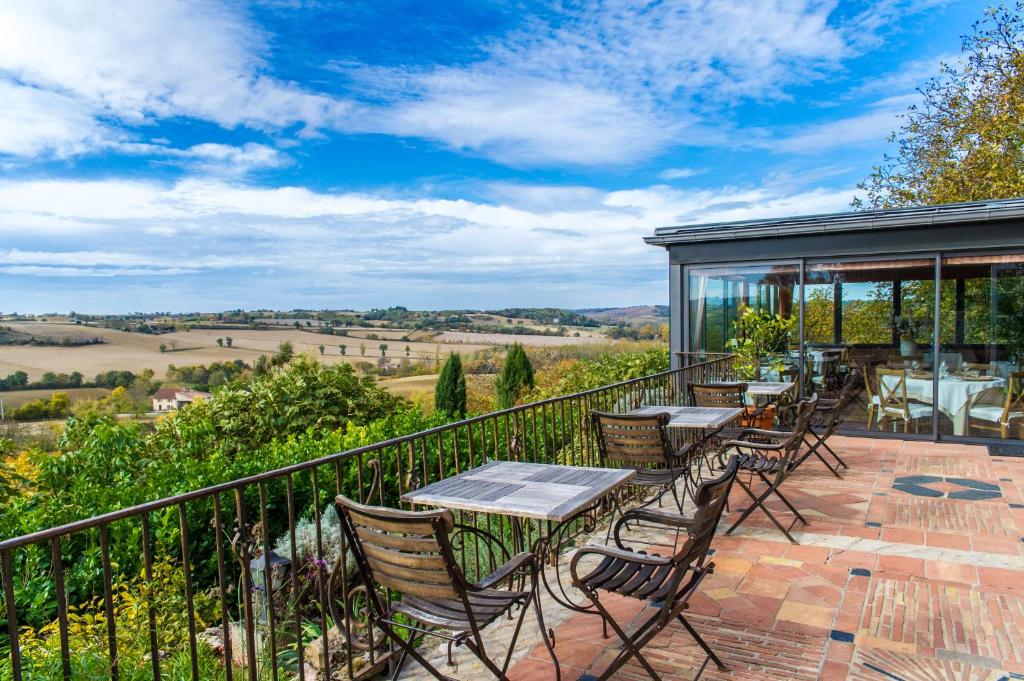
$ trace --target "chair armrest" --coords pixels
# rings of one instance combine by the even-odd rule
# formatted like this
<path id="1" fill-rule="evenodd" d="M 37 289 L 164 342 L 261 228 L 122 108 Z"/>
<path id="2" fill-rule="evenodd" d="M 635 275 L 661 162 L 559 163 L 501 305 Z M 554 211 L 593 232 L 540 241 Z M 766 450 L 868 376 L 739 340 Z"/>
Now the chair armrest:
<path id="1" fill-rule="evenodd" d="M 782 440 L 788 438 L 791 434 L 790 432 L 776 431 L 752 428 L 748 428 L 741 431 L 735 440 L 741 440 L 746 437 L 751 435 L 764 438 L 774 438 Z"/>
<path id="2" fill-rule="evenodd" d="M 536 565 L 536 555 L 529 552 L 523 552 L 514 556 L 507 562 L 479 581 L 473 586 L 483 589 L 492 588 L 509 578 L 515 573 L 525 568 L 535 569 Z"/>
<path id="3" fill-rule="evenodd" d="M 636 520 L 644 521 L 676 528 L 687 527 L 694 523 L 694 518 L 683 516 L 677 513 L 659 511 L 652 509 L 632 509 L 625 512 L 616 523 L 617 527 L 624 523 Z"/>
<path id="4" fill-rule="evenodd" d="M 582 586 L 577 571 L 578 561 L 586 555 L 597 555 L 614 560 L 621 560 L 644 566 L 662 566 L 671 564 L 671 559 L 661 556 L 641 553 L 629 550 L 598 545 L 586 545 L 577 551 L 571 560 L 570 567 L 573 583 L 578 586 Z"/>
<path id="5" fill-rule="evenodd" d="M 731 448 L 759 449 L 760 450 L 779 450 L 782 445 L 778 443 L 769 443 L 753 442 L 742 440 L 731 440 L 721 444 L 719 448 L 719 453 L 722 453 Z"/>

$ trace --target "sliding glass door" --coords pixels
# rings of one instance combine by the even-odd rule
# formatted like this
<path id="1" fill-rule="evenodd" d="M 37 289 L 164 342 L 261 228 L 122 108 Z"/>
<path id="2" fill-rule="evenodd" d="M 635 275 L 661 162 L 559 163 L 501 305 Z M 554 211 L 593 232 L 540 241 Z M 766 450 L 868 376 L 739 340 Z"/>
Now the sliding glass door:
<path id="1" fill-rule="evenodd" d="M 743 314 L 749 310 L 784 321 L 785 341 L 746 378 L 800 377 L 804 391 L 826 392 L 836 387 L 835 374 L 841 379 L 856 368 L 864 383 L 844 417 L 844 429 L 926 437 L 1024 440 L 1024 253 L 953 255 L 926 254 L 896 257 L 811 259 L 801 262 L 687 267 L 685 279 L 685 317 L 687 349 L 692 352 L 734 352 L 731 340 L 744 335 Z"/>
<path id="2" fill-rule="evenodd" d="M 942 259 L 939 314 L 940 350 L 937 361 L 929 362 L 938 373 L 939 435 L 990 437 L 1008 440 L 1020 440 L 1024 434 L 1024 382 L 1020 364 L 1024 347 L 1024 254 L 950 255 Z"/>
<path id="3" fill-rule="evenodd" d="M 856 368 L 866 378 L 865 385 L 844 416 L 844 429 L 849 430 L 894 430 L 907 433 L 931 433 L 932 425 L 925 410 L 909 405 L 898 414 L 882 409 L 879 381 L 896 388 L 894 378 L 886 376 L 887 371 L 908 371 L 920 358 L 922 347 L 930 348 L 932 332 L 930 302 L 934 300 L 935 258 L 892 258 L 865 260 L 840 259 L 807 262 L 805 273 L 805 352 L 819 377 L 825 373 L 821 365 L 831 357 L 838 357 L 841 377 Z M 816 387 L 829 388 L 819 382 Z"/>

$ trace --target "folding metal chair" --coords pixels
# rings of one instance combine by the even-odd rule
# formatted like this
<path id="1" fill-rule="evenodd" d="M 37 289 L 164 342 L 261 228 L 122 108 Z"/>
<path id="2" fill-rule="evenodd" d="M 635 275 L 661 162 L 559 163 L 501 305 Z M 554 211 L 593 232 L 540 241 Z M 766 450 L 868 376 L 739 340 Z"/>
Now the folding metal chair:
<path id="1" fill-rule="evenodd" d="M 748 429 L 739 434 L 736 439 L 723 443 L 719 449 L 720 461 L 729 450 L 735 450 L 739 456 L 739 470 L 751 473 L 750 483 L 746 483 L 740 478 L 737 482 L 753 501 L 725 533 L 730 534 L 757 508 L 761 509 L 778 529 L 793 543 L 798 543 L 790 533 L 791 526 L 798 520 L 806 525 L 807 521 L 780 491 L 780 487 L 797 465 L 799 452 L 818 402 L 819 398 L 815 395 L 799 402 L 793 431 L 789 432 Z M 797 517 L 789 528 L 785 527 L 766 506 L 764 502 L 774 494 Z M 765 485 L 764 491 L 758 494 L 753 491 L 753 478 L 755 474 Z"/>
<path id="2" fill-rule="evenodd" d="M 370 609 L 370 626 L 377 626 L 402 652 L 393 670 L 392 679 L 397 678 L 409 656 L 439 680 L 450 681 L 423 657 L 414 644 L 417 635 L 435 636 L 449 642 L 449 660 L 452 646 L 465 645 L 496 678 L 504 679 L 528 608 L 533 604 L 544 641 L 555 665 L 556 677 L 560 679 L 560 670 L 544 622 L 537 594 L 539 565 L 535 555 L 527 552 L 520 553 L 479 583 L 469 583 L 457 563 L 449 539 L 454 523 L 452 513 L 445 509 L 415 512 L 361 505 L 339 494 L 336 503 L 344 532 L 367 590 Z M 481 630 L 516 607 L 521 608 L 503 665 L 499 667 L 487 656 Z M 525 590 L 504 590 L 493 588 L 522 573 L 529 577 L 529 588 Z M 399 600 L 381 598 L 378 587 L 402 594 Z M 403 638 L 396 629 L 408 630 L 408 638 Z"/>
<path id="3" fill-rule="evenodd" d="M 645 507 L 659 500 L 670 491 L 678 511 L 682 512 L 683 502 L 676 488 L 677 481 L 681 478 L 688 479 L 693 456 L 700 453 L 696 443 L 688 443 L 677 449 L 671 445 L 666 428 L 670 419 L 667 413 L 651 415 L 621 414 L 593 411 L 591 416 L 602 460 L 610 466 L 635 469 L 638 474 L 628 482 L 629 486 L 655 490 L 654 496 L 644 503 Z M 613 507 L 606 543 L 610 535 L 616 511 L 621 514 L 617 498 L 613 495 Z"/>
<path id="4" fill-rule="evenodd" d="M 854 368 L 847 374 L 837 399 L 820 398 L 802 442 L 809 447 L 798 460 L 795 467 L 799 467 L 805 461 L 813 455 L 817 457 L 836 477 L 841 477 L 837 468 L 849 468 L 843 460 L 831 447 L 827 441 L 843 422 L 842 412 L 852 403 L 859 389 L 859 371 Z M 799 403 L 786 406 L 780 416 L 780 422 L 794 422 Z M 836 461 L 834 465 L 822 456 L 822 449 Z"/>
<path id="5" fill-rule="evenodd" d="M 585 546 L 574 555 L 570 567 L 574 585 L 592 602 L 606 625 L 611 627 L 623 642 L 623 648 L 597 680 L 604 681 L 612 677 L 627 662 L 634 657 L 655 681 L 661 678 L 641 652 L 642 648 L 673 621 L 680 622 L 707 655 L 694 678 L 699 678 L 710 660 L 722 671 L 728 670 L 707 643 L 682 614 L 689 604 L 689 600 L 704 578 L 714 570 L 714 563 L 707 561 L 710 546 L 738 468 L 737 457 L 732 457 L 720 477 L 703 482 L 695 493 L 697 508 L 693 518 L 647 509 L 628 511 L 618 522 L 615 529 L 616 547 L 593 545 Z M 687 535 L 683 546 L 670 557 L 631 550 L 620 542 L 620 529 L 632 519 L 658 523 L 670 528 L 685 528 Z M 657 606 L 657 610 L 630 635 L 601 602 L 601 591 L 649 602 Z M 580 560 L 586 556 L 600 556 L 600 563 L 586 574 L 580 574 Z"/>

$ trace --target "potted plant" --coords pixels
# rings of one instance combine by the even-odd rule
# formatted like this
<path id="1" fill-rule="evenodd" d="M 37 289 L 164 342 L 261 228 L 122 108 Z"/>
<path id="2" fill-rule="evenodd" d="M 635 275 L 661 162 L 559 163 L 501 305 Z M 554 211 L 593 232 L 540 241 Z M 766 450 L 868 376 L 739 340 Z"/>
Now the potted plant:
<path id="1" fill-rule="evenodd" d="M 774 315 L 764 310 L 741 306 L 737 319 L 733 323 L 733 338 L 728 341 L 727 345 L 735 354 L 733 367 L 738 378 L 745 381 L 753 381 L 760 378 L 762 367 L 779 372 L 784 368 L 784 360 L 788 355 L 791 337 L 797 323 L 797 318 Z M 763 412 L 756 427 L 770 428 L 774 421 L 774 406 Z"/>
<path id="2" fill-rule="evenodd" d="M 902 356 L 912 356 L 918 353 L 917 339 L 922 336 L 930 325 L 926 320 L 916 319 L 908 315 L 894 315 L 891 317 L 889 328 L 895 331 L 900 341 L 900 352 Z"/>

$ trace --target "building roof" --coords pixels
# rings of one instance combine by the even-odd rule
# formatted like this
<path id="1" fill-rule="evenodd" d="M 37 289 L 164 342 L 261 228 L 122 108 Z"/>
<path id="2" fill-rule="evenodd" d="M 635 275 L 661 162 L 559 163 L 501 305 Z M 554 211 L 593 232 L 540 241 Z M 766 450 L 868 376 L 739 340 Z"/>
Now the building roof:
<path id="1" fill-rule="evenodd" d="M 152 396 L 153 399 L 163 400 L 174 399 L 176 394 L 180 390 L 177 388 L 159 388 Z"/>
<path id="2" fill-rule="evenodd" d="M 647 244 L 663 246 L 678 244 L 737 239 L 749 239 L 839 232 L 906 229 L 951 224 L 965 224 L 1024 219 L 1024 198 L 1008 199 L 869 211 L 860 211 L 769 219 L 670 226 L 657 228 L 653 236 L 645 237 Z"/>
<path id="3" fill-rule="evenodd" d="M 213 396 L 211 393 L 189 389 L 177 391 L 176 398 L 180 401 L 191 401 L 197 399 L 207 399 Z"/>

